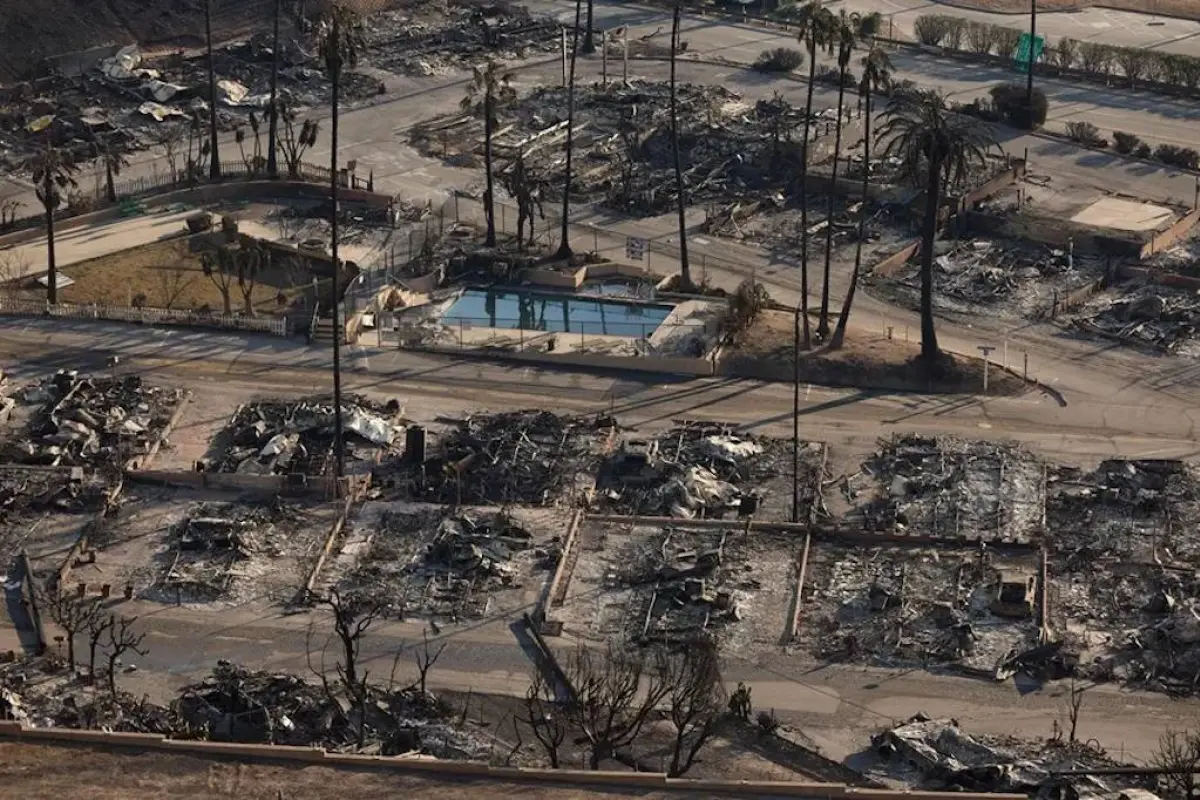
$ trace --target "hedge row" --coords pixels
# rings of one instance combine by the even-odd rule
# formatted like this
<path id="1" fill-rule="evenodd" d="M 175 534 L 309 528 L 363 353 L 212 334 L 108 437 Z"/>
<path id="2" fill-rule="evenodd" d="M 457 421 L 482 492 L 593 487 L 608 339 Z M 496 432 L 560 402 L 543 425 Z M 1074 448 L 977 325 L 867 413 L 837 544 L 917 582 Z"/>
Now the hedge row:
<path id="1" fill-rule="evenodd" d="M 1062 38 L 1053 46 L 1048 45 L 1039 62 L 1063 70 L 1075 70 L 1093 78 L 1125 78 L 1132 87 L 1141 82 L 1161 83 L 1194 92 L 1200 84 L 1200 57 L 1108 45 Z M 922 15 L 914 21 L 914 31 L 920 43 L 981 55 L 1013 57 L 1024 30 L 977 22 L 945 15 Z"/>

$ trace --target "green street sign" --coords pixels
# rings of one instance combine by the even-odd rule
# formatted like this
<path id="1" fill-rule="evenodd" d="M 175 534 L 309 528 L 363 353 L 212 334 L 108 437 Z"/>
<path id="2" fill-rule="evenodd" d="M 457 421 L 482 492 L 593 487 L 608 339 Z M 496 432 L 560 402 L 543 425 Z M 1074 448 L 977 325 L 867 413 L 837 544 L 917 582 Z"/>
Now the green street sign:
<path id="1" fill-rule="evenodd" d="M 1027 70 L 1031 61 L 1031 49 L 1032 51 L 1032 62 L 1036 63 L 1043 53 L 1045 48 L 1045 38 L 1041 36 L 1032 37 L 1027 33 L 1023 33 L 1020 37 L 1013 59 L 1015 64 Z"/>

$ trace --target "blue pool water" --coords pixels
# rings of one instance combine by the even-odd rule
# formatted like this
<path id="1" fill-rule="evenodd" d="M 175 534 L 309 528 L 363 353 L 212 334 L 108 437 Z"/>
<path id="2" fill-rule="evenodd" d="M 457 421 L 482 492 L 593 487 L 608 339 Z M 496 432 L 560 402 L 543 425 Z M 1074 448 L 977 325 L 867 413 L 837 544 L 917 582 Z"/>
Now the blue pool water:
<path id="1" fill-rule="evenodd" d="M 467 289 L 440 318 L 444 324 L 494 328 L 610 335 L 644 338 L 649 336 L 666 318 L 674 307 L 666 305 L 653 305 L 519 290 Z"/>

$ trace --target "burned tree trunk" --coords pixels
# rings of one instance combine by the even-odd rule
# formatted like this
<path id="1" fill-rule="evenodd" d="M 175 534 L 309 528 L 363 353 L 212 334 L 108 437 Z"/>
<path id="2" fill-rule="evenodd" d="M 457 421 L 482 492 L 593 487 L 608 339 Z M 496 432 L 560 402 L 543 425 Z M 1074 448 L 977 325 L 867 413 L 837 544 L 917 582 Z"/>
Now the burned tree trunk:
<path id="1" fill-rule="evenodd" d="M 676 65 L 680 42 L 680 27 L 682 0 L 676 0 L 673 11 L 671 37 L 670 66 L 670 111 L 675 181 L 676 185 L 680 258 L 680 273 L 679 290 L 688 291 L 692 286 L 687 246 L 685 212 L 686 214 L 686 200 L 682 174 L 678 121 Z"/>

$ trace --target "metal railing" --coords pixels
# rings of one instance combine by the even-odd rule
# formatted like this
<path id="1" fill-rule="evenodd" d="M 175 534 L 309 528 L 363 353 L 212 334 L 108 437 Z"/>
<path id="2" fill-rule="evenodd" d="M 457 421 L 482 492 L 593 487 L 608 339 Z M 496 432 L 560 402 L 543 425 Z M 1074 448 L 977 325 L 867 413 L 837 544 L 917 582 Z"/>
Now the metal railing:
<path id="1" fill-rule="evenodd" d="M 51 305 L 43 301 L 0 297 L 0 315 L 23 316 L 44 316 L 88 320 L 100 320 L 189 326 L 266 333 L 282 336 L 288 335 L 286 318 L 268 317 L 229 316 L 171 309 L 122 307 L 97 304 L 80 305 L 68 304 Z"/>

